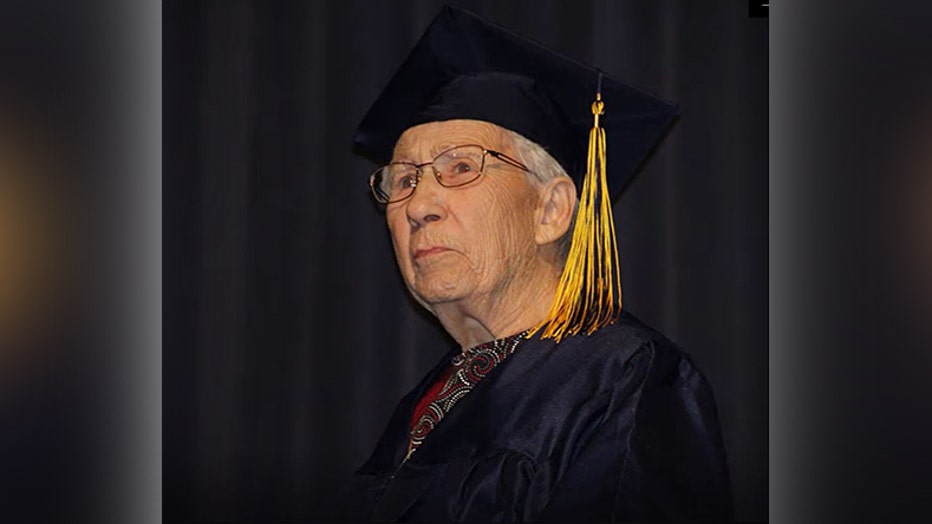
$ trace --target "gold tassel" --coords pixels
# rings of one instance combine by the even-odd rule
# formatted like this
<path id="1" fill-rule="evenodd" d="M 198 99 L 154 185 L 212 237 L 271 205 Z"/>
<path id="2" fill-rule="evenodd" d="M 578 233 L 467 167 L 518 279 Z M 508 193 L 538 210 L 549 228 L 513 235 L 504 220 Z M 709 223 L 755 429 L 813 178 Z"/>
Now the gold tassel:
<path id="1" fill-rule="evenodd" d="M 601 93 L 597 92 L 595 102 L 590 106 L 595 120 L 589 136 L 587 170 L 582 189 L 569 254 L 547 319 L 529 333 L 528 337 L 543 328 L 542 339 L 552 338 L 559 342 L 565 337 L 584 332 L 588 335 L 598 329 L 615 321 L 621 310 L 620 268 L 611 203 L 606 174 L 606 141 L 605 130 L 599 126 L 599 118 L 604 112 L 604 104 L 601 99 Z"/>

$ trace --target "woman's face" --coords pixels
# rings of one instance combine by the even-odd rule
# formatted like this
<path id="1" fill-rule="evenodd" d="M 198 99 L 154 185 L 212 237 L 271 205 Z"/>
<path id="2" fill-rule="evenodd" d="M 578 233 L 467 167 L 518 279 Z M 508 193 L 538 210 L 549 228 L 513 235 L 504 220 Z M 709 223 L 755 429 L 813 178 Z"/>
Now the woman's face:
<path id="1" fill-rule="evenodd" d="M 517 274 L 537 256 L 534 220 L 539 193 L 526 172 L 487 155 L 482 176 L 470 184 L 455 188 L 442 187 L 433 175 L 432 166 L 426 166 L 412 196 L 405 200 L 387 205 L 386 216 L 394 246 L 397 262 L 408 287 L 421 302 L 430 305 L 487 297 L 506 290 Z M 490 123 L 472 120 L 453 120 L 423 124 L 410 128 L 398 139 L 392 161 L 419 164 L 430 162 L 440 153 L 454 146 L 474 144 L 514 157 L 515 153 L 503 129 Z"/>

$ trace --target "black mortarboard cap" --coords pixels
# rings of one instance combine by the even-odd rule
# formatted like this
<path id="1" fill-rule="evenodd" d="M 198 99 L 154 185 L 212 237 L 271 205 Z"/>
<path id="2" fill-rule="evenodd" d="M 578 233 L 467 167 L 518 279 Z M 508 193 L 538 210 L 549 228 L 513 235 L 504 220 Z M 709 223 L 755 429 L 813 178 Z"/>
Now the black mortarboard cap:
<path id="1" fill-rule="evenodd" d="M 407 128 L 427 122 L 460 119 L 484 120 L 516 132 L 545 148 L 564 168 L 579 186 L 586 171 L 587 141 L 594 119 L 590 108 L 600 84 L 605 110 L 600 122 L 608 135 L 607 159 L 609 191 L 616 196 L 659 140 L 676 113 L 676 105 L 647 94 L 593 68 L 554 52 L 459 8 L 447 6 L 442 9 L 360 123 L 354 142 L 363 154 L 380 163 L 389 162 L 396 141 Z"/>

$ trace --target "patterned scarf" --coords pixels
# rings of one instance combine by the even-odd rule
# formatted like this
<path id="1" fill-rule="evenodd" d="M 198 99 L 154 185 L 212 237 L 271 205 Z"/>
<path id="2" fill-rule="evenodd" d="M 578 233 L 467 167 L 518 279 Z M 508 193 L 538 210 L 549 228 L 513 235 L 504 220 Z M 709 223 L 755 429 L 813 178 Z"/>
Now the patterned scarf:
<path id="1" fill-rule="evenodd" d="M 451 360 L 453 369 L 437 396 L 428 406 L 424 413 L 417 421 L 410 433 L 407 454 L 402 464 L 408 459 L 421 444 L 425 438 L 439 423 L 458 401 L 468 394 L 492 369 L 513 353 L 520 342 L 526 338 L 529 330 L 518 334 L 478 345 L 454 356 Z"/>

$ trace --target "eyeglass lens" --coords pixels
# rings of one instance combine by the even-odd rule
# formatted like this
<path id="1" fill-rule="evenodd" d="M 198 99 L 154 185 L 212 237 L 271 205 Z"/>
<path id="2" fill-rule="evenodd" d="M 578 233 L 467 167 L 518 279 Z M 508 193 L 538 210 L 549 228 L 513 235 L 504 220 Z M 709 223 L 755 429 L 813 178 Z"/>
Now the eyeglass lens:
<path id="1" fill-rule="evenodd" d="M 479 146 L 467 145 L 450 149 L 440 154 L 430 163 L 419 166 L 407 163 L 395 163 L 382 167 L 373 174 L 372 187 L 377 200 L 384 203 L 393 202 L 405 199 L 412 194 L 419 180 L 418 170 L 423 177 L 423 170 L 431 165 L 439 183 L 446 187 L 458 187 L 469 183 L 477 179 L 480 175 L 483 167 L 484 149 Z"/>

